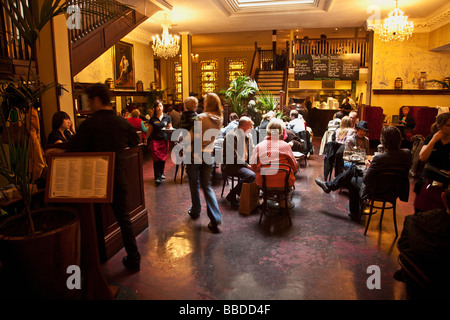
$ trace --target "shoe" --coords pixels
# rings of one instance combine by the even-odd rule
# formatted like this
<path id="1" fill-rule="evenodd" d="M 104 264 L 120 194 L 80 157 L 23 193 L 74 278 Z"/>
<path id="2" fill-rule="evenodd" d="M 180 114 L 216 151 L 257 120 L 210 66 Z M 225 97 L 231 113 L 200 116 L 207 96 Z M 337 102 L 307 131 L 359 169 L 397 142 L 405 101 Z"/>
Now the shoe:
<path id="1" fill-rule="evenodd" d="M 351 213 L 348 214 L 348 215 L 351 219 L 353 221 L 359 221 L 359 217 L 358 216 Z"/>
<path id="2" fill-rule="evenodd" d="M 155 180 L 155 184 L 156 186 L 160 185 L 162 181 L 160 181 L 162 180 L 158 178 L 156 179 Z"/>
<path id="3" fill-rule="evenodd" d="M 123 265 L 129 270 L 135 272 L 136 272 L 140 271 L 140 262 L 136 261 L 129 260 L 128 257 L 124 257 L 122 261 Z"/>
<path id="4" fill-rule="evenodd" d="M 316 184 L 320 186 L 323 190 L 327 194 L 331 192 L 331 190 L 326 184 L 326 183 L 316 178 L 315 180 Z"/>
<path id="5" fill-rule="evenodd" d="M 239 207 L 239 202 L 237 201 L 235 196 L 234 196 L 230 193 L 226 196 L 226 200 L 230 202 L 233 209 L 233 207 Z"/>
<path id="6" fill-rule="evenodd" d="M 189 208 L 188 213 L 193 220 L 197 219 L 197 217 L 198 219 L 200 215 L 194 215 L 192 214 L 192 210 L 190 209 Z"/>
<path id="7" fill-rule="evenodd" d="M 161 177 L 162 180 L 165 180 L 166 178 L 164 174 L 162 174 Z"/>
<path id="8" fill-rule="evenodd" d="M 216 225 L 211 222 L 210 222 L 207 227 L 208 227 L 209 230 L 214 233 L 220 233 L 220 230 L 218 229 L 218 225 Z"/>

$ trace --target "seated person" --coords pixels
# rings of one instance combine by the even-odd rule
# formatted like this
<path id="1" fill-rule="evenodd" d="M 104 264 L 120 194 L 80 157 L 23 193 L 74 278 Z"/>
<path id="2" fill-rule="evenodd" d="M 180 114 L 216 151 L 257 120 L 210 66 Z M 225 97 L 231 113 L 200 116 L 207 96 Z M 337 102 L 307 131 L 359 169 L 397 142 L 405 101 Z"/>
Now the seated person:
<path id="1" fill-rule="evenodd" d="M 285 128 L 282 120 L 276 118 L 271 120 L 267 128 L 267 136 L 264 141 L 260 142 L 254 149 L 251 161 L 251 168 L 256 174 L 255 182 L 258 186 L 262 188 L 263 180 L 261 173 L 261 165 L 279 163 L 288 165 L 291 169 L 291 173 L 289 177 L 289 185 L 290 187 L 294 186 L 295 180 L 295 174 L 298 170 L 298 164 L 291 149 L 290 145 L 283 140 L 284 132 Z M 285 184 L 285 176 L 283 172 L 279 172 L 279 174 L 271 178 L 267 186 L 269 188 L 284 188 Z M 279 152 L 270 153 L 271 150 L 276 150 Z"/>
<path id="2" fill-rule="evenodd" d="M 352 127 L 355 128 L 356 124 L 358 121 L 357 115 L 358 115 L 356 111 L 351 111 L 349 114 L 349 116 L 352 121 Z"/>
<path id="3" fill-rule="evenodd" d="M 237 114 L 233 112 L 233 113 L 230 114 L 229 119 L 230 122 L 229 123 L 223 130 L 220 135 L 221 138 L 224 138 L 229 131 L 237 127 L 239 123 L 239 118 Z"/>
<path id="4" fill-rule="evenodd" d="M 332 136 L 332 140 L 344 145 L 346 140 L 348 136 L 352 136 L 354 131 L 353 127 L 352 126 L 352 122 L 349 116 L 344 116 L 341 121 L 340 125 L 333 134 Z"/>
<path id="5" fill-rule="evenodd" d="M 297 110 L 291 110 L 290 113 L 290 117 L 291 121 L 288 123 L 287 128 L 287 129 L 291 130 L 295 133 L 297 134 L 302 131 L 306 130 L 306 124 L 302 116 L 300 115 L 299 114 Z"/>
<path id="6" fill-rule="evenodd" d="M 177 128 L 179 128 L 180 122 L 180 117 L 181 117 L 179 112 L 172 106 L 170 106 L 167 113 L 170 117 L 172 122 L 172 127 L 176 129 Z"/>
<path id="7" fill-rule="evenodd" d="M 361 201 L 365 199 L 368 195 L 368 187 L 374 187 L 375 180 L 378 174 L 390 168 L 402 168 L 404 171 L 404 181 L 402 181 L 402 193 L 400 197 L 401 200 L 407 199 L 409 195 L 409 184 L 408 174 L 412 161 L 411 152 L 407 149 L 400 149 L 401 140 L 401 133 L 395 126 L 386 126 L 382 128 L 380 140 L 385 146 L 385 152 L 377 155 L 373 157 L 372 161 L 366 161 L 366 170 L 362 171 L 354 164 L 348 169 L 339 175 L 333 180 L 325 182 L 315 178 L 315 182 L 327 193 L 337 190 L 345 186 L 349 191 L 349 201 L 350 217 L 357 222 L 363 209 L 360 205 Z M 379 188 L 382 186 L 376 186 Z"/>
<path id="8" fill-rule="evenodd" d="M 450 265 L 450 189 L 446 188 L 441 194 L 441 200 L 443 204 L 443 208 L 436 209 L 424 212 L 420 212 L 405 217 L 403 230 L 401 236 L 398 241 L 398 247 L 401 253 L 405 254 L 429 279 L 433 283 L 448 292 L 448 286 L 450 283 L 449 269 Z M 405 282 L 406 274 L 402 268 L 394 274 L 394 279 Z"/>
<path id="9" fill-rule="evenodd" d="M 367 155 L 369 148 L 369 140 L 366 136 L 369 130 L 368 127 L 368 123 L 365 121 L 359 121 L 357 125 L 355 127 L 355 131 L 352 135 L 347 137 L 345 141 L 345 150 L 348 151 L 353 151 L 356 149 L 365 150 Z"/>
<path id="10" fill-rule="evenodd" d="M 236 207 L 240 204 L 237 199 L 241 192 L 243 183 L 250 183 L 254 181 L 255 177 L 255 173 L 251 170 L 249 158 L 253 149 L 253 138 L 251 133 L 253 128 L 253 121 L 248 117 L 244 116 L 239 119 L 239 123 L 237 127 L 228 132 L 223 143 L 223 161 L 222 172 L 224 175 L 238 177 L 239 181 L 235 187 L 231 189 L 226 198 L 231 203 L 232 207 Z"/>
<path id="11" fill-rule="evenodd" d="M 259 129 L 262 130 L 267 128 L 267 126 L 271 119 L 275 117 L 275 113 L 272 111 L 270 111 L 263 115 L 263 116 L 262 120 L 260 124 Z"/>
<path id="12" fill-rule="evenodd" d="M 143 141 L 147 141 L 147 136 L 146 134 L 148 130 L 148 128 L 145 124 L 140 117 L 141 115 L 139 109 L 134 109 L 131 113 L 131 117 L 127 118 L 128 122 L 138 131 L 142 131 L 142 139 Z"/>
<path id="13" fill-rule="evenodd" d="M 343 112 L 342 111 L 338 111 L 340 112 L 336 112 L 333 116 L 333 119 L 328 122 L 327 131 L 331 130 L 335 130 L 340 126 L 341 120 L 344 116 Z"/>
<path id="14" fill-rule="evenodd" d="M 71 140 L 75 134 L 75 129 L 74 131 L 73 123 L 70 118 L 70 117 L 66 112 L 62 111 L 58 111 L 53 114 L 52 120 L 52 130 L 49 135 L 47 141 L 48 144 L 65 143 Z"/>
<path id="15" fill-rule="evenodd" d="M 410 112 L 410 108 L 408 107 L 403 107 L 401 110 L 402 114 L 401 118 L 399 122 L 404 125 L 404 127 L 400 127 L 398 128 L 402 131 L 401 132 L 404 139 L 406 134 L 412 132 L 416 125 L 415 119 L 414 118 Z"/>

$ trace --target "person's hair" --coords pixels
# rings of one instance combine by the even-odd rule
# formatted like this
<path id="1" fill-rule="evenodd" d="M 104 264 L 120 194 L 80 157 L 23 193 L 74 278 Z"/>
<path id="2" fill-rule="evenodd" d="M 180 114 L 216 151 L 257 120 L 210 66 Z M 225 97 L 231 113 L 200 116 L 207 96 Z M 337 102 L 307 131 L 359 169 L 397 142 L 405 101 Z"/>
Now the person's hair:
<path id="1" fill-rule="evenodd" d="M 352 128 L 352 121 L 350 117 L 349 116 L 345 116 L 341 119 L 339 134 L 338 139 L 341 140 L 345 137 Z"/>
<path id="2" fill-rule="evenodd" d="M 187 111 L 194 111 L 197 109 L 198 105 L 198 100 L 197 98 L 193 96 L 188 96 L 184 101 L 184 109 Z"/>
<path id="3" fill-rule="evenodd" d="M 404 107 L 403 107 L 401 111 L 404 112 L 402 111 L 407 111 L 409 114 L 410 108 L 406 106 Z"/>
<path id="4" fill-rule="evenodd" d="M 297 118 L 299 113 L 298 112 L 297 110 L 291 110 L 290 112 L 290 116 L 293 117 Z"/>
<path id="5" fill-rule="evenodd" d="M 263 120 L 267 120 L 271 119 L 274 115 L 274 112 L 272 111 L 271 111 L 267 112 L 267 113 L 263 115 Z"/>
<path id="6" fill-rule="evenodd" d="M 100 99 L 101 103 L 105 106 L 109 106 L 111 103 L 111 96 L 109 88 L 104 84 L 99 83 L 90 86 L 86 88 L 85 92 L 90 100 L 92 100 L 97 97 Z"/>
<path id="7" fill-rule="evenodd" d="M 138 109 L 134 109 L 133 111 L 132 109 L 131 116 L 135 118 L 139 118 L 141 114 L 139 110 Z"/>
<path id="8" fill-rule="evenodd" d="M 204 112 L 209 112 L 214 113 L 220 116 L 222 116 L 223 110 L 222 103 L 220 98 L 217 94 L 213 93 L 207 93 L 205 97 L 204 104 Z"/>
<path id="9" fill-rule="evenodd" d="M 154 113 L 156 116 L 156 108 L 161 104 L 163 107 L 162 113 L 163 112 L 164 114 L 164 106 L 161 100 L 156 100 L 154 104 Z"/>
<path id="10" fill-rule="evenodd" d="M 62 111 L 58 111 L 54 113 L 52 119 L 52 130 L 58 130 L 61 126 L 62 125 L 64 120 L 66 119 L 70 119 L 70 117 L 66 112 Z"/>
<path id="11" fill-rule="evenodd" d="M 266 128 L 267 135 L 271 135 L 272 132 L 270 131 L 274 130 L 278 130 L 279 136 L 281 140 L 283 136 L 285 128 L 284 122 L 280 119 L 276 118 L 272 118 Z"/>
<path id="12" fill-rule="evenodd" d="M 234 112 L 232 112 L 229 117 L 230 122 L 231 121 L 238 120 L 239 118 L 239 116 Z"/>
<path id="13" fill-rule="evenodd" d="M 436 133 L 437 132 L 442 129 L 442 128 L 450 118 L 450 112 L 445 112 L 447 113 L 442 113 L 436 117 L 436 122 L 432 125 L 431 130 L 432 134 Z"/>
<path id="14" fill-rule="evenodd" d="M 240 118 L 239 121 L 238 127 L 241 128 L 242 126 L 243 125 L 247 123 L 251 123 L 252 125 L 254 124 L 251 118 L 246 116 L 244 116 Z"/>
<path id="15" fill-rule="evenodd" d="M 384 126 L 381 131 L 380 141 L 384 146 L 386 150 L 399 150 L 401 145 L 402 137 L 400 130 L 397 127 L 393 126 Z"/>
<path id="16" fill-rule="evenodd" d="M 339 111 L 335 113 L 334 116 L 335 119 L 342 119 L 344 117 L 344 113 L 341 111 Z"/>

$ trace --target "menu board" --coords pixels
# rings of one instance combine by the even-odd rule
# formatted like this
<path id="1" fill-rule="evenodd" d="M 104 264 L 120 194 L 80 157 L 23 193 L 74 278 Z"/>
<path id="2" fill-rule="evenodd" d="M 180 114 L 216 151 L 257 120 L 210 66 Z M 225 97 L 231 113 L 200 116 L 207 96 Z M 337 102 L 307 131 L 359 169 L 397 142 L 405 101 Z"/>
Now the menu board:
<path id="1" fill-rule="evenodd" d="M 49 173 L 47 177 L 47 186 L 46 199 L 55 202 L 111 202 L 112 198 L 112 194 L 114 159 L 114 153 L 86 153 L 82 154 L 72 153 L 65 153 L 61 154 L 51 154 L 49 157 Z"/>
<path id="2" fill-rule="evenodd" d="M 294 69 L 295 80 L 359 80 L 360 54 L 319 54 L 315 55 L 296 55 L 295 58 L 295 71 Z"/>

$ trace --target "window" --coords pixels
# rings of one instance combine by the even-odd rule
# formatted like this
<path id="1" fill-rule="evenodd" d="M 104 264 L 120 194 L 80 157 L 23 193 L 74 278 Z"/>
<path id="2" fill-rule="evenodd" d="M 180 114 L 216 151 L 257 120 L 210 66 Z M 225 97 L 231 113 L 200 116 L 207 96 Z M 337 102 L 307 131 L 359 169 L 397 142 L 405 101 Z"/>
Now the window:
<path id="1" fill-rule="evenodd" d="M 174 84 L 174 88 L 173 93 L 174 91 L 173 99 L 174 103 L 177 102 L 181 102 L 183 98 L 182 93 L 182 67 L 181 62 L 174 62 L 174 78 L 173 82 Z"/>
<path id="2" fill-rule="evenodd" d="M 244 59 L 228 59 L 227 62 L 227 80 L 228 84 L 229 84 L 238 77 L 240 76 L 244 76 L 245 75 L 246 67 L 246 60 Z"/>
<path id="3" fill-rule="evenodd" d="M 202 95 L 203 95 L 210 92 L 215 92 L 217 87 L 218 75 L 217 77 L 218 64 L 217 60 L 206 60 L 200 62 L 201 74 L 201 87 Z"/>

